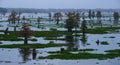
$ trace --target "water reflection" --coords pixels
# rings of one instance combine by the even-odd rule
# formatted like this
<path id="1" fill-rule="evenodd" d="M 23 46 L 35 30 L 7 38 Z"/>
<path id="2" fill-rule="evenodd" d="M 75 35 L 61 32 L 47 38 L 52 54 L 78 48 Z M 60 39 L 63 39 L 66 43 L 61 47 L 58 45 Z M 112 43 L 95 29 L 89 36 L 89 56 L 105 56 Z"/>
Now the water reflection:
<path id="1" fill-rule="evenodd" d="M 31 52 L 29 48 L 20 48 L 19 50 L 20 54 L 22 57 L 23 61 L 25 61 L 25 62 L 29 60 L 29 55 L 30 57 Z"/>
<path id="2" fill-rule="evenodd" d="M 66 35 L 65 39 L 66 37 L 66 42 L 68 45 L 67 49 L 69 50 L 78 49 L 79 47 L 79 37 L 71 36 L 73 35 Z"/>
<path id="3" fill-rule="evenodd" d="M 35 60 L 37 55 L 36 49 L 34 47 L 32 50 L 29 48 L 21 48 L 20 47 L 19 52 L 24 62 L 26 62 L 30 60 L 30 56 L 32 53 L 32 59 Z"/>
<path id="4" fill-rule="evenodd" d="M 33 47 L 32 54 L 32 59 L 35 60 L 37 55 L 36 49 L 34 48 Z"/>
<path id="5" fill-rule="evenodd" d="M 67 45 L 68 43 L 68 48 L 66 49 L 71 50 L 74 48 L 74 41 L 73 36 L 69 35 L 66 35 L 65 39 L 66 38 Z"/>
<path id="6" fill-rule="evenodd" d="M 65 39 L 66 37 L 66 42 L 68 45 L 68 49 L 67 47 L 68 50 L 79 49 L 80 47 L 80 40 L 81 42 L 81 43 L 84 48 L 87 44 L 87 37 L 86 34 L 82 35 L 81 40 L 80 37 L 76 36 L 68 35 L 66 35 Z"/>
<path id="7" fill-rule="evenodd" d="M 92 19 L 90 19 L 88 23 L 89 24 L 92 29 L 94 25 L 93 24 L 94 20 Z"/>
<path id="8" fill-rule="evenodd" d="M 79 38 L 80 37 L 74 37 L 74 41 L 75 45 L 74 47 L 78 49 L 79 47 L 79 41 L 80 43 Z"/>
<path id="9" fill-rule="evenodd" d="M 81 36 L 83 37 L 80 39 L 82 43 L 82 47 L 83 45 L 84 47 L 87 45 L 86 41 L 87 43 L 87 39 L 86 34 Z"/>
<path id="10" fill-rule="evenodd" d="M 114 20 L 114 24 L 115 26 L 118 25 L 119 20 Z"/>

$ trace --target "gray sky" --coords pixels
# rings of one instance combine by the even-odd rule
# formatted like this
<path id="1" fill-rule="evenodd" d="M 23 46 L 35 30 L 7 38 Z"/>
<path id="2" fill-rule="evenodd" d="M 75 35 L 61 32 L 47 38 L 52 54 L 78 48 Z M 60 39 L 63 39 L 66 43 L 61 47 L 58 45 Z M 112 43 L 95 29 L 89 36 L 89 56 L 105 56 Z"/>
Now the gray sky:
<path id="1" fill-rule="evenodd" d="M 120 10 L 120 0 L 0 0 L 0 7 L 16 8 L 42 8 L 46 9 L 51 8 L 58 8 L 56 9 L 61 8 L 61 9 L 66 8 L 76 8 L 74 9 L 79 8 L 77 9 L 82 8 L 86 9 L 87 7 L 87 9 L 102 8 L 108 8 L 106 9 L 111 8 L 119 8 Z"/>

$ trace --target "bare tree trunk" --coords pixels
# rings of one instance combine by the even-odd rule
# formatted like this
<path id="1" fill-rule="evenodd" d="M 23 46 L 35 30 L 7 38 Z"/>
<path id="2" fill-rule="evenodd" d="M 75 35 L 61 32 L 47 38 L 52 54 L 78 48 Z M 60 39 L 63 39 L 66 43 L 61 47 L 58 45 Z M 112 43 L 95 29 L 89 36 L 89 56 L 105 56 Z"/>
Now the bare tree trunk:
<path id="1" fill-rule="evenodd" d="M 72 28 L 68 28 L 68 32 L 72 32 Z"/>
<path id="2" fill-rule="evenodd" d="M 38 21 L 38 28 L 40 28 L 40 23 Z"/>
<path id="3" fill-rule="evenodd" d="M 24 40 L 24 44 L 28 44 L 28 39 L 25 35 Z"/>

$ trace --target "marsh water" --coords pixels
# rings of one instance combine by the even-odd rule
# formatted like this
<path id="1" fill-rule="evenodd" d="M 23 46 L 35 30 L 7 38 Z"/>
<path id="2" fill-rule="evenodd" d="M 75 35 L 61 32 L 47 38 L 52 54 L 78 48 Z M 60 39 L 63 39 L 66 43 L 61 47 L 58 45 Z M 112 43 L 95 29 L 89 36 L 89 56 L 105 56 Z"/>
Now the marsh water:
<path id="1" fill-rule="evenodd" d="M 31 44 L 38 43 L 46 44 L 52 41 L 53 42 L 57 44 L 61 43 L 65 44 L 64 43 L 72 44 L 68 46 L 57 47 L 39 48 L 0 48 L 0 65 L 67 65 L 65 64 L 70 65 L 120 65 L 120 57 L 118 57 L 111 59 L 106 59 L 102 60 L 96 59 L 76 59 L 78 60 L 72 59 L 66 59 L 68 60 L 62 59 L 44 59 L 39 57 L 44 57 L 50 55 L 48 52 L 53 51 L 60 51 L 61 48 L 68 49 L 74 48 L 81 49 L 97 49 L 93 51 L 85 51 L 89 53 L 102 54 L 106 54 L 105 50 L 111 50 L 120 49 L 120 45 L 117 43 L 120 43 L 120 31 L 118 30 L 116 31 L 112 31 L 106 34 L 87 34 L 84 36 L 70 36 L 66 37 L 65 35 L 56 38 L 64 38 L 67 40 L 45 40 L 44 37 L 31 37 L 37 39 L 37 41 L 27 41 Z M 45 20 L 41 22 L 41 28 L 37 28 L 36 22 L 34 21 L 32 21 L 32 26 L 30 27 L 31 29 L 37 31 L 35 30 L 42 31 L 47 31 L 51 29 L 52 28 L 59 30 L 66 30 L 63 25 L 64 21 L 60 21 L 60 24 L 58 25 L 53 21 L 45 21 Z M 0 29 L 5 31 L 6 27 L 9 27 L 10 32 L 11 31 L 15 30 L 14 29 L 12 24 L 9 25 L 7 21 L 3 21 L 7 19 L 7 14 L 6 17 L 2 18 L 0 24 Z M 119 27 L 119 23 L 118 21 L 117 26 L 115 23 L 111 22 L 108 21 L 108 17 L 107 19 L 106 17 L 104 21 L 102 21 L 103 25 L 103 27 L 108 27 L 112 25 L 113 27 L 115 26 Z M 1 40 L 0 42 L 3 44 L 0 44 L 0 45 L 17 44 L 23 44 L 23 41 L 3 41 Z M 35 15 L 31 14 L 33 13 L 29 14 L 26 13 L 21 16 L 25 15 L 29 17 L 29 15 L 33 15 L 35 19 L 36 18 L 39 16 L 46 17 L 48 16 L 44 14 L 39 14 Z M 101 42 L 106 41 L 104 42 L 108 42 L 108 45 L 97 44 L 96 41 L 99 40 Z M 90 23 L 89 21 L 88 23 L 88 27 L 91 28 Z M 5 34 L 2 32 L 0 32 L 0 34 Z M 76 33 L 80 35 L 82 33 Z M 98 26 L 100 25 L 96 26 L 94 27 L 100 27 Z M 16 29 L 19 30 L 19 27 Z M 74 53 L 78 53 L 76 52 L 71 52 Z M 79 30 L 79 29 L 80 28 L 76 29 Z M 64 18 L 66 18 L 65 16 Z M 82 39 L 84 40 L 81 40 Z"/>

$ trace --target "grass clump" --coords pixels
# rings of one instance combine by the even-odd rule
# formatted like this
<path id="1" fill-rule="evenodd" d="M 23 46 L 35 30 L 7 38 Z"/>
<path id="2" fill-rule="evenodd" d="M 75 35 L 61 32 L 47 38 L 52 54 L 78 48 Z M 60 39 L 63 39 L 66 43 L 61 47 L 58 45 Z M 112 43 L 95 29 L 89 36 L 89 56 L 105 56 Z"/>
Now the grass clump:
<path id="1" fill-rule="evenodd" d="M 94 51 L 98 49 L 96 49 L 80 49 L 80 51 Z"/>
<path id="2" fill-rule="evenodd" d="M 1 45 L 3 43 L 1 42 L 0 42 Z"/>
<path id="3" fill-rule="evenodd" d="M 108 38 L 115 38 L 115 36 L 111 36 Z"/>
<path id="4" fill-rule="evenodd" d="M 28 39 L 31 41 L 37 41 L 37 39 Z"/>
<path id="5" fill-rule="evenodd" d="M 110 44 L 106 41 L 101 42 L 102 45 L 108 45 Z"/>
<path id="6" fill-rule="evenodd" d="M 115 38 L 115 36 L 111 36 L 109 37 L 103 37 L 106 38 Z"/>
<path id="7" fill-rule="evenodd" d="M 51 31 L 56 31 L 58 30 L 54 28 L 50 28 Z"/>
<path id="8" fill-rule="evenodd" d="M 54 44 L 54 41 L 51 41 L 47 44 Z"/>
<path id="9" fill-rule="evenodd" d="M 120 43 L 116 43 L 119 44 L 120 44 Z"/>

